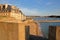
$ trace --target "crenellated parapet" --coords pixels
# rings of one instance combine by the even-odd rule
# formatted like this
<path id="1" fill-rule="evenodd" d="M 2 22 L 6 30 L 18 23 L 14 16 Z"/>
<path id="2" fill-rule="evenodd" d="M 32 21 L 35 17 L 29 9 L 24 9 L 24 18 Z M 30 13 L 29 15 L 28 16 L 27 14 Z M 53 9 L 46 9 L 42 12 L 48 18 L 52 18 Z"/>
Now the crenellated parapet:
<path id="1" fill-rule="evenodd" d="M 14 17 L 14 18 L 23 20 L 27 18 L 26 17 L 22 12 L 23 11 L 19 10 L 20 9 L 15 6 L 6 4 L 0 4 L 0 16 L 3 16 Z"/>
<path id="2" fill-rule="evenodd" d="M 16 6 L 13 6 L 6 4 L 0 4 L 0 12 L 19 12 L 19 10 L 20 9 L 16 8 Z"/>
<path id="3" fill-rule="evenodd" d="M 0 12 L 10 12 L 11 10 L 11 6 L 6 4 L 5 5 L 1 4 L 0 7 Z"/>

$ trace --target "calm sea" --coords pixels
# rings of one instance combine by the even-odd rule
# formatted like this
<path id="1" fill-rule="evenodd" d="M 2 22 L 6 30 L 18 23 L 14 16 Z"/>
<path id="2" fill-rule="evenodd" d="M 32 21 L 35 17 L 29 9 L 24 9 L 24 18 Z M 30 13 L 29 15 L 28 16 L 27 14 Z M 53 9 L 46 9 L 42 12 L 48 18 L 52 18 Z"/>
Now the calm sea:
<path id="1" fill-rule="evenodd" d="M 39 23 L 40 25 L 40 27 L 44 36 L 47 38 L 48 38 L 49 27 L 50 25 L 53 26 L 60 26 L 60 22 L 49 22 L 51 23 L 47 22 L 49 23 L 46 22 L 44 23 Z M 42 18 L 37 17 L 39 18 L 32 18 L 37 21 L 40 20 L 60 20 L 60 18 L 48 18 L 40 17 Z"/>

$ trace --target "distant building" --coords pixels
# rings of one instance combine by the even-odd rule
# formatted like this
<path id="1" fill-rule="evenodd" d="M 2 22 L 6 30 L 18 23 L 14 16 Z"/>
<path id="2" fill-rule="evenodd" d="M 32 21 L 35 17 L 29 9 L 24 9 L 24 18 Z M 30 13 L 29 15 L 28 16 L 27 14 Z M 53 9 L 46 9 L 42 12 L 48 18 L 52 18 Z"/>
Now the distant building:
<path id="1" fill-rule="evenodd" d="M 10 17 L 14 17 L 15 19 L 24 20 L 26 19 L 26 16 L 20 11 L 22 10 L 18 10 L 20 9 L 15 7 L 17 6 L 13 6 L 6 4 L 0 4 L 0 16 L 5 16 Z"/>

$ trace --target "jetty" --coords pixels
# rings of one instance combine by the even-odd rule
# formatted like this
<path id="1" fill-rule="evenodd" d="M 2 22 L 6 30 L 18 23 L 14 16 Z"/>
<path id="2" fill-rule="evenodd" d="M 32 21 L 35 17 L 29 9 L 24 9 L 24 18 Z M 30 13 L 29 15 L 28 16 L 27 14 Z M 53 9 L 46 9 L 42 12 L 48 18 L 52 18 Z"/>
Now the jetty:
<path id="1" fill-rule="evenodd" d="M 38 20 L 35 22 L 41 22 L 39 23 L 44 22 L 60 22 L 60 20 Z"/>

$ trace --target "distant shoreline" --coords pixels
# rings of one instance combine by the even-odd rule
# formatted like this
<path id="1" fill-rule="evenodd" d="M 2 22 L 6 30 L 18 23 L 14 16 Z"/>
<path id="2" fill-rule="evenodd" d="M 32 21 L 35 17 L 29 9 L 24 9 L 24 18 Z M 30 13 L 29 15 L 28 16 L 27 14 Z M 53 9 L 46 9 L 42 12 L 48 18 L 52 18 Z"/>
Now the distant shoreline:
<path id="1" fill-rule="evenodd" d="M 56 16 L 52 15 L 50 16 L 25 16 L 28 18 L 36 18 L 40 17 L 51 18 L 60 18 L 60 16 Z"/>

